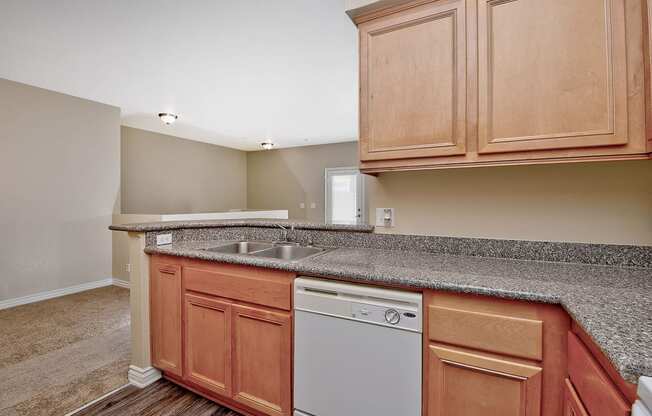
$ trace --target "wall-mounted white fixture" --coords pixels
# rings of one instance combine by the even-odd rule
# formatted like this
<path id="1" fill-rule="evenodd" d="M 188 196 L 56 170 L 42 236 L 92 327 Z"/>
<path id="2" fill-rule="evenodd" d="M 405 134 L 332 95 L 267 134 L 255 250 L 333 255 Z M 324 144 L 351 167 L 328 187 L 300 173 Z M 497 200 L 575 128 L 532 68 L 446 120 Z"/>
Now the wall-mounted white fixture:
<path id="1" fill-rule="evenodd" d="M 162 112 L 163 113 L 158 113 L 158 117 L 167 125 L 171 125 L 178 119 L 178 115 L 170 113 Z"/>
<path id="2" fill-rule="evenodd" d="M 376 221 L 375 225 L 378 227 L 393 227 L 394 223 L 395 215 L 394 208 L 376 208 Z"/>
<path id="3" fill-rule="evenodd" d="M 156 237 L 156 241 L 157 245 L 164 245 L 171 244 L 172 242 L 172 236 L 171 232 L 166 234 L 158 234 Z"/>
<path id="4" fill-rule="evenodd" d="M 266 140 L 260 143 L 261 147 L 266 150 L 270 150 L 275 146 L 274 142 L 270 139 L 266 139 Z"/>

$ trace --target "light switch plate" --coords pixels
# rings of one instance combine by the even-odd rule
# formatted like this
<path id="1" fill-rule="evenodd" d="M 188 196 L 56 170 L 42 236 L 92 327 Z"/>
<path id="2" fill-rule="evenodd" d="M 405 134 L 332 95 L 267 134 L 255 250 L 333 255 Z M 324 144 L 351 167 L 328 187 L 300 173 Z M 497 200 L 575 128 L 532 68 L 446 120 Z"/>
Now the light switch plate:
<path id="1" fill-rule="evenodd" d="M 376 208 L 376 216 L 375 227 L 394 227 L 395 223 L 395 208 Z"/>
<path id="2" fill-rule="evenodd" d="M 306 203 L 302 202 L 299 204 L 299 208 L 301 209 L 305 209 L 305 204 Z"/>
<path id="3" fill-rule="evenodd" d="M 172 235 L 173 234 L 170 233 L 166 234 L 158 234 L 156 237 L 156 244 L 158 245 L 162 245 L 171 244 L 172 242 Z"/>
<path id="4" fill-rule="evenodd" d="M 316 208 L 316 204 L 315 202 L 311 202 L 310 207 L 311 209 L 315 209 Z"/>

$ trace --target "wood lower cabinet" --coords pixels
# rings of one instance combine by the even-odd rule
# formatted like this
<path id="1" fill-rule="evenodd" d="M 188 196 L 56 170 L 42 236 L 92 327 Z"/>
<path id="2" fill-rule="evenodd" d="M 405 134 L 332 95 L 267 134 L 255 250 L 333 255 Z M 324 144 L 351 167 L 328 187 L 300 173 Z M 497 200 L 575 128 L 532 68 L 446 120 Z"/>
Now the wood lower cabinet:
<path id="1" fill-rule="evenodd" d="M 647 142 L 652 123 L 650 103 L 644 101 L 652 80 L 646 70 L 651 54 L 644 41 L 649 3 L 642 0 L 416 0 L 378 10 L 370 10 L 354 17 L 359 29 L 360 67 L 360 166 L 364 172 L 427 168 L 542 163 L 595 160 L 647 159 L 652 148 Z"/>
<path id="2" fill-rule="evenodd" d="M 587 412 L 570 380 L 571 379 L 566 379 L 565 384 L 564 407 L 564 411 L 563 416 L 589 416 L 589 413 Z"/>
<path id="3" fill-rule="evenodd" d="M 227 396 L 231 396 L 231 353 L 232 303 L 203 296 L 185 294 L 186 311 L 185 320 L 185 373 L 184 378 L 216 393 Z"/>
<path id="4" fill-rule="evenodd" d="M 291 406 L 291 387 L 292 355 L 292 334 L 290 313 L 273 312 L 263 308 L 234 305 L 233 310 L 233 397 L 236 401 L 270 415 L 290 415 L 292 411 Z"/>
<path id="5" fill-rule="evenodd" d="M 632 403 L 627 401 L 605 370 L 583 342 L 573 333 L 568 334 L 568 367 L 569 379 L 587 411 L 591 416 L 629 416 Z"/>
<path id="6" fill-rule="evenodd" d="M 570 323 L 568 315 L 558 306 L 436 291 L 425 291 L 424 296 L 424 415 L 433 416 L 561 416 L 566 374 L 566 339 Z"/>
<path id="7" fill-rule="evenodd" d="M 429 416 L 539 416 L 541 412 L 542 378 L 542 367 L 525 364 L 504 358 L 497 358 L 479 353 L 462 351 L 447 347 L 431 344 L 428 349 L 429 381 Z"/>
<path id="8" fill-rule="evenodd" d="M 576 353 L 579 349 L 578 346 L 581 345 L 586 349 L 588 355 L 597 363 L 597 367 L 601 368 L 605 373 L 606 378 L 612 383 L 619 395 L 623 397 L 630 406 L 637 400 L 637 385 L 628 381 L 624 380 L 618 371 L 604 353 L 583 328 L 574 321 L 571 327 L 572 335 L 569 333 L 569 358 L 571 346 Z M 569 363 L 569 373 L 571 373 L 571 369 L 576 363 Z M 595 376 L 591 378 L 599 378 Z"/>
<path id="9" fill-rule="evenodd" d="M 180 265 L 172 263 L 160 262 L 155 257 L 151 265 L 150 290 L 150 322 L 152 362 L 155 367 L 180 377 L 182 376 L 182 280 Z"/>
<path id="10" fill-rule="evenodd" d="M 293 273 L 165 256 L 151 256 L 151 333 L 153 365 L 162 370 L 168 378 L 226 406 L 252 416 L 291 416 L 292 410 L 292 282 L 295 277 Z M 231 298 L 221 297 L 217 294 L 228 294 Z"/>

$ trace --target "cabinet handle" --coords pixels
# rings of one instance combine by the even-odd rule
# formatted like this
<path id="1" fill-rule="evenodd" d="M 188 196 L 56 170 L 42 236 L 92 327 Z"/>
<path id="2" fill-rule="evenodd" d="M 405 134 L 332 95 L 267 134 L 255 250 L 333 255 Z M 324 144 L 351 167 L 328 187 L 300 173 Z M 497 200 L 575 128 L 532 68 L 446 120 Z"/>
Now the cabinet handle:
<path id="1" fill-rule="evenodd" d="M 176 268 L 172 267 L 160 267 L 159 270 L 160 273 L 167 274 L 175 275 L 176 273 Z"/>

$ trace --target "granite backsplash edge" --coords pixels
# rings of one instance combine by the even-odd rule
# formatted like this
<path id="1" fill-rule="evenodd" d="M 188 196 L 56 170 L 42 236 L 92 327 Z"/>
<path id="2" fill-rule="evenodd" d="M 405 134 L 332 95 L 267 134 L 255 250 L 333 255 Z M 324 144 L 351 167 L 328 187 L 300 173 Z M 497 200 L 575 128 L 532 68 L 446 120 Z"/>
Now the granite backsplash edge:
<path id="1" fill-rule="evenodd" d="M 533 241 L 413 235 L 369 233 L 342 231 L 299 229 L 289 232 L 289 239 L 302 244 L 313 244 L 319 246 L 361 248 L 392 250 L 407 250 L 444 255 L 452 255 L 585 264 L 621 267 L 652 268 L 652 246 Z M 146 245 L 151 246 L 156 244 L 156 235 L 171 233 L 173 242 L 190 241 L 228 240 L 276 241 L 282 239 L 284 230 L 264 227 L 240 227 L 234 226 L 226 228 L 192 228 L 150 232 L 146 232 Z"/>

